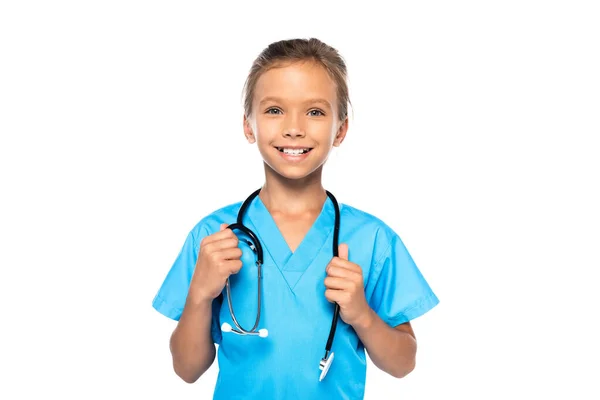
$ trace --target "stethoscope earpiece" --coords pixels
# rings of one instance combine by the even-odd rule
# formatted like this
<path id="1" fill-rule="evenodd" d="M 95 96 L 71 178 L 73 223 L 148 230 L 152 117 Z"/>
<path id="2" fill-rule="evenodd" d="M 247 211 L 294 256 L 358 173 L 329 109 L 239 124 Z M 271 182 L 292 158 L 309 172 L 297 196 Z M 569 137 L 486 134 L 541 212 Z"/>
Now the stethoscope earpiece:
<path id="1" fill-rule="evenodd" d="M 231 332 L 239 335 L 246 336 L 258 336 L 264 338 L 268 337 L 268 330 L 264 328 L 260 329 L 257 331 L 242 331 L 235 329 L 233 329 L 231 325 L 226 322 L 221 325 L 221 328 L 222 332 L 227 333 Z"/>
<path id="2" fill-rule="evenodd" d="M 249 246 L 251 250 L 255 253 L 257 252 L 256 246 L 249 240 L 245 240 L 244 238 L 244 242 Z"/>
<path id="3" fill-rule="evenodd" d="M 221 325 L 221 329 L 222 331 L 227 333 L 228 332 L 232 332 L 232 328 L 231 325 L 225 322 Z"/>

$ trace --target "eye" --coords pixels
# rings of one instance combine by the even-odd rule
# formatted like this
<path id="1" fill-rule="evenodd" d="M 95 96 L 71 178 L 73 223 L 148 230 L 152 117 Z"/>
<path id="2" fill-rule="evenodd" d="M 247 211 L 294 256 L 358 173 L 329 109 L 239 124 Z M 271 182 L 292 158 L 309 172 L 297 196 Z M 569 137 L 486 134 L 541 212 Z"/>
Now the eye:
<path id="1" fill-rule="evenodd" d="M 309 115 L 312 116 L 323 116 L 325 115 L 323 111 L 316 109 L 312 109 L 314 110 L 309 111 Z"/>
<path id="2" fill-rule="evenodd" d="M 268 108 L 265 113 L 268 114 L 276 115 L 282 111 L 277 108 Z"/>

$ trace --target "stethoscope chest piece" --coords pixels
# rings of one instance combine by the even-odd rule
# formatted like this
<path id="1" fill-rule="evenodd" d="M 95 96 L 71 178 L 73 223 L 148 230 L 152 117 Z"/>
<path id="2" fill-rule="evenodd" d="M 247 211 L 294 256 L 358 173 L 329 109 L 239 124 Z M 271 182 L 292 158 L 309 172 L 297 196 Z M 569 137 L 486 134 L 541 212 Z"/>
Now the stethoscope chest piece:
<path id="1" fill-rule="evenodd" d="M 325 377 L 329 369 L 334 358 L 334 354 L 332 351 L 331 353 L 327 358 L 323 358 L 320 363 L 319 369 L 322 371 L 320 375 L 319 381 L 322 381 Z"/>

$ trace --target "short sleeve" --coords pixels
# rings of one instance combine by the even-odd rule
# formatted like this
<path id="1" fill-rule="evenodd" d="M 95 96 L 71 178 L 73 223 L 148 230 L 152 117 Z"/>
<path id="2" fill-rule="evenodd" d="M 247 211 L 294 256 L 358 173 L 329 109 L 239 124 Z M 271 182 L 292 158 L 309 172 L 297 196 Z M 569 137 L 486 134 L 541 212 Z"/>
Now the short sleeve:
<path id="1" fill-rule="evenodd" d="M 152 305 L 158 312 L 174 320 L 178 321 L 183 311 L 186 301 L 191 280 L 194 272 L 199 250 L 199 243 L 201 240 L 196 228 L 187 235 L 184 243 L 153 300 Z M 211 330 L 213 342 L 219 344 L 221 341 L 221 335 L 219 317 L 221 302 L 221 297 L 219 297 L 212 302 L 212 317 Z"/>
<path id="2" fill-rule="evenodd" d="M 439 300 L 416 265 L 401 239 L 397 235 L 393 235 L 387 249 L 377 263 L 374 270 L 378 275 L 369 303 L 375 312 L 390 326 L 395 326 L 412 320 L 424 314 L 438 304 Z"/>

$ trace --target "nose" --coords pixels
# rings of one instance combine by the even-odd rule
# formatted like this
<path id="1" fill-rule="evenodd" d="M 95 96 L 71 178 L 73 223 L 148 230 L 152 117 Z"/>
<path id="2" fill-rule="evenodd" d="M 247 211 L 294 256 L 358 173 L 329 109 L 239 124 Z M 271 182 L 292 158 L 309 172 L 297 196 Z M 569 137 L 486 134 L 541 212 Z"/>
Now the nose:
<path id="1" fill-rule="evenodd" d="M 305 131 L 301 123 L 300 118 L 293 116 L 288 116 L 287 120 L 282 133 L 284 137 L 289 138 L 300 138 L 305 136 Z"/>
<path id="2" fill-rule="evenodd" d="M 283 132 L 283 136 L 287 138 L 301 138 L 305 136 L 305 133 L 303 129 L 293 128 L 285 128 Z"/>

